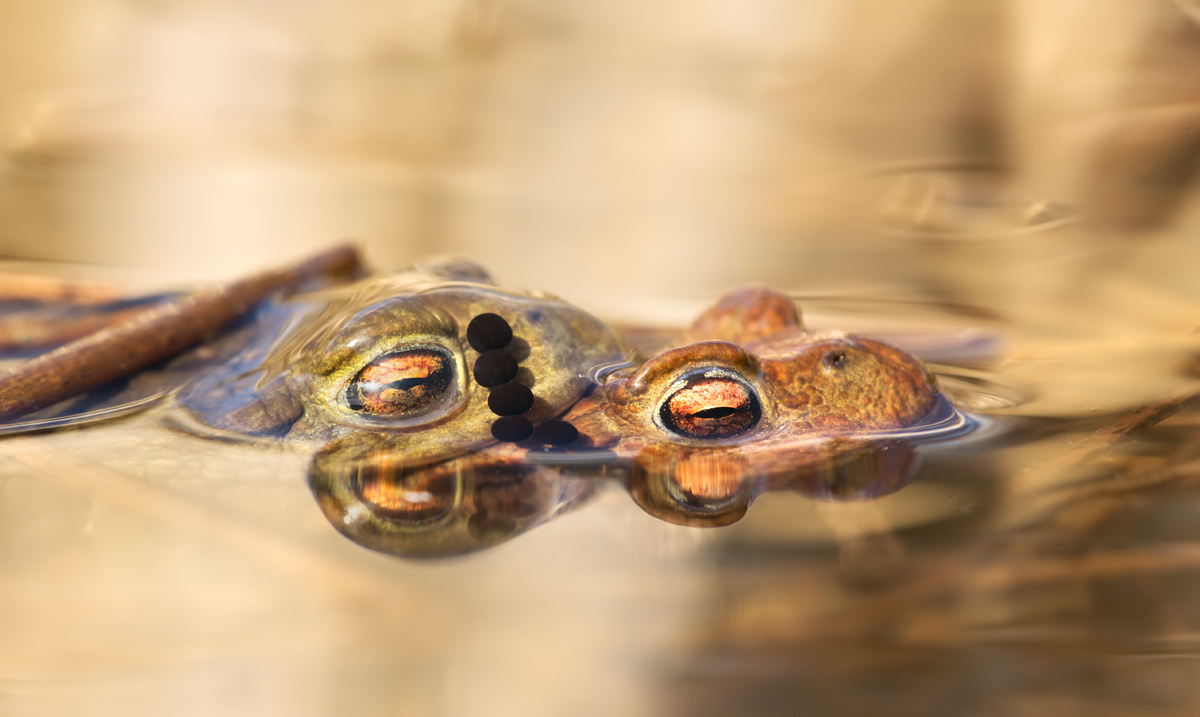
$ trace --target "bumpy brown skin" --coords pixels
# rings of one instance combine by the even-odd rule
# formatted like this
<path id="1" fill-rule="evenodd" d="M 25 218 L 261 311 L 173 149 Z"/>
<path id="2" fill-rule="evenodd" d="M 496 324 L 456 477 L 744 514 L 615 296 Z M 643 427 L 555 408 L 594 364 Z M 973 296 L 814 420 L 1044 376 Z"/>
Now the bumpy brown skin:
<path id="1" fill-rule="evenodd" d="M 760 286 L 750 286 L 728 292 L 713 306 L 696 319 L 685 335 L 683 344 L 709 340 L 724 340 L 740 343 L 758 341 L 778 333 L 802 329 L 800 313 L 790 297 L 768 288 Z"/>
<path id="2" fill-rule="evenodd" d="M 597 445 L 635 447 L 664 441 L 701 447 L 711 443 L 665 434 L 653 418 L 669 386 L 687 372 L 710 367 L 720 368 L 743 378 L 761 396 L 763 415 L 756 430 L 724 441 L 721 445 L 761 444 L 796 436 L 817 438 L 867 433 L 911 426 L 923 419 L 935 406 L 938 395 L 936 379 L 919 360 L 902 350 L 878 340 L 846 334 L 808 334 L 784 318 L 776 331 L 765 331 L 761 325 L 751 325 L 751 335 L 763 337 L 738 345 L 738 335 L 729 329 L 718 334 L 724 339 L 703 341 L 668 350 L 646 362 L 637 372 L 599 387 L 591 396 L 579 402 L 566 417 Z M 731 313 L 746 315 L 753 309 L 727 300 L 720 303 Z M 756 303 L 764 300 L 761 290 L 750 294 L 731 295 Z M 710 311 L 701 320 L 714 325 Z"/>
<path id="3" fill-rule="evenodd" d="M 846 461 L 872 462 L 862 456 L 874 450 L 891 450 L 889 460 L 873 462 L 892 471 L 880 479 L 899 488 L 912 457 L 903 450 L 871 440 L 869 434 L 912 426 L 927 418 L 940 402 L 935 378 L 918 359 L 900 349 L 877 340 L 846 334 L 808 334 L 786 295 L 758 288 L 730 293 L 698 320 L 685 337 L 707 339 L 668 350 L 646 362 L 638 371 L 598 387 L 592 395 L 578 402 L 566 417 L 594 444 L 631 459 L 630 491 L 642 507 L 665 520 L 691 525 L 722 525 L 740 519 L 750 501 L 747 485 L 756 480 L 758 488 L 797 487 L 832 497 L 848 494 L 836 485 Z M 762 415 L 753 429 L 725 439 L 691 438 L 672 433 L 656 420 L 660 407 L 685 375 L 713 369 L 738 377 L 758 393 Z M 894 457 L 909 455 L 907 463 Z"/>
<path id="4" fill-rule="evenodd" d="M 508 321 L 515 337 L 505 349 L 520 362 L 516 381 L 529 386 L 535 397 L 534 407 L 524 415 L 535 424 L 566 412 L 592 384 L 591 371 L 599 366 L 627 363 L 630 359 L 621 339 L 598 319 L 552 296 L 505 291 L 482 283 L 451 281 L 419 270 L 393 277 L 369 279 L 315 301 L 274 342 L 252 373 L 255 398 L 234 408 L 222 403 L 228 384 L 245 378 L 233 375 L 185 392 L 185 405 L 203 422 L 226 431 L 256 435 L 275 433 L 286 441 L 315 447 L 369 441 L 375 449 L 398 451 L 410 465 L 435 463 L 495 443 L 490 431 L 496 416 L 486 405 L 490 390 L 476 383 L 471 370 L 479 354 L 466 340 L 467 325 L 479 313 L 496 313 Z M 382 356 L 413 347 L 441 349 L 452 359 L 453 376 L 442 400 L 413 414 L 377 415 L 351 409 L 346 397 L 347 386 L 364 367 Z"/>

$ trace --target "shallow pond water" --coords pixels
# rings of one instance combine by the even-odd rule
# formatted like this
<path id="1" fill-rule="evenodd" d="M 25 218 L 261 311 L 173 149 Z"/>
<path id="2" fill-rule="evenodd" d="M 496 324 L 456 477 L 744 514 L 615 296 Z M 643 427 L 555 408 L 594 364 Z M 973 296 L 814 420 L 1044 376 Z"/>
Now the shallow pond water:
<path id="1" fill-rule="evenodd" d="M 928 359 L 963 417 L 955 429 L 919 443 L 898 474 L 873 453 L 824 474 L 832 482 L 760 490 L 742 519 L 719 529 L 675 525 L 631 499 L 627 470 L 617 464 L 577 471 L 568 453 L 530 453 L 515 471 L 460 470 L 401 487 L 420 498 L 448 495 L 447 522 L 434 504 L 433 519 L 473 552 L 445 559 L 407 559 L 360 547 L 327 482 L 347 478 L 356 496 L 396 488 L 376 462 L 365 469 L 279 444 L 213 440 L 169 405 L 73 429 L 0 437 L 0 547 L 4 568 L 0 593 L 0 708 L 15 713 L 325 714 L 774 714 L 802 707 L 808 714 L 1193 714 L 1200 699 L 1195 695 L 1199 528 L 1200 400 L 1189 367 L 1200 340 L 1171 324 L 1141 333 L 1057 337 L 959 306 L 843 296 L 802 298 L 809 327 L 844 327 L 884 337 Z M 1144 304 L 1173 307 L 1186 316 L 1188 305 L 1143 287 Z M 1132 307 L 1129 284 L 1104 289 Z M 651 347 L 656 333 L 644 330 L 636 339 Z"/>

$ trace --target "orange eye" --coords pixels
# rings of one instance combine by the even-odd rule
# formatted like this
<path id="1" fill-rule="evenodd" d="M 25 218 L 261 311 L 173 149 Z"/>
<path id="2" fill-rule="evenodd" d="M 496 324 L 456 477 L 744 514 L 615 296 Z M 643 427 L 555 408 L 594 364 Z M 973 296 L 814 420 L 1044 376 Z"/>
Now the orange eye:
<path id="1" fill-rule="evenodd" d="M 680 435 L 693 438 L 712 439 L 731 437 L 742 434 L 754 427 L 761 417 L 761 407 L 755 393 L 740 380 L 727 376 L 698 375 L 687 380 L 686 384 L 668 397 L 660 407 L 659 416 L 664 427 Z"/>
<path id="2" fill-rule="evenodd" d="M 451 358 L 438 350 L 421 348 L 408 350 L 387 355 L 377 359 L 362 369 L 348 387 L 346 397 L 347 403 L 352 410 L 367 414 L 388 416 L 413 412 L 431 406 L 444 394 L 450 383 L 453 371 Z"/>

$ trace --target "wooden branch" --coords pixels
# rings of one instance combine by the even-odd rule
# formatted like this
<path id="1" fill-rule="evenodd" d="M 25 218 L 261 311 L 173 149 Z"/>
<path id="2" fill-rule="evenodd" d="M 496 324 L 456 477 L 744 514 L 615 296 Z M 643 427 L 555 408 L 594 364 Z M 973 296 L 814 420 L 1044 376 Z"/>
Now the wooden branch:
<path id="1" fill-rule="evenodd" d="M 35 311 L 28 315 L 0 318 L 0 354 L 20 352 L 36 352 L 54 348 L 109 327 L 118 325 L 147 311 L 151 307 L 148 303 L 134 308 L 125 308 L 114 311 L 95 310 L 80 315 L 66 316 L 39 316 Z M 164 296 L 163 302 L 170 299 Z"/>
<path id="2" fill-rule="evenodd" d="M 17 366 L 0 379 L 0 421 L 12 420 L 136 371 L 170 357 L 199 342 L 244 314 L 272 293 L 295 285 L 306 278 L 325 275 L 350 274 L 359 267 L 359 256 L 353 247 L 343 245 L 290 268 L 265 273 L 222 287 L 201 290 L 162 305 L 149 308 L 116 325 L 91 334 Z"/>

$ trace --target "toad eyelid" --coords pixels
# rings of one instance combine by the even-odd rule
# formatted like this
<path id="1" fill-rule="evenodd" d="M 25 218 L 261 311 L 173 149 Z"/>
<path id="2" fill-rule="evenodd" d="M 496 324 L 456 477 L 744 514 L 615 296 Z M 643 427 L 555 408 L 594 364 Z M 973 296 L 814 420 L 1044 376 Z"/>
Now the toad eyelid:
<path id="1" fill-rule="evenodd" d="M 718 366 L 704 368 L 692 369 L 685 372 L 669 384 L 660 401 L 669 399 L 669 397 L 687 386 L 688 382 L 701 377 L 711 379 L 727 379 L 739 382 L 757 395 L 757 392 L 746 378 L 736 371 Z"/>
<path id="2" fill-rule="evenodd" d="M 368 365 L 390 356 L 417 350 L 427 350 L 441 353 L 446 358 L 452 362 L 456 360 L 456 354 L 461 354 L 461 349 L 448 346 L 434 340 L 422 336 L 412 340 L 400 340 L 393 344 L 386 344 L 386 348 L 372 354 L 364 353 L 365 360 L 360 359 L 361 365 L 355 370 L 355 375 Z"/>

